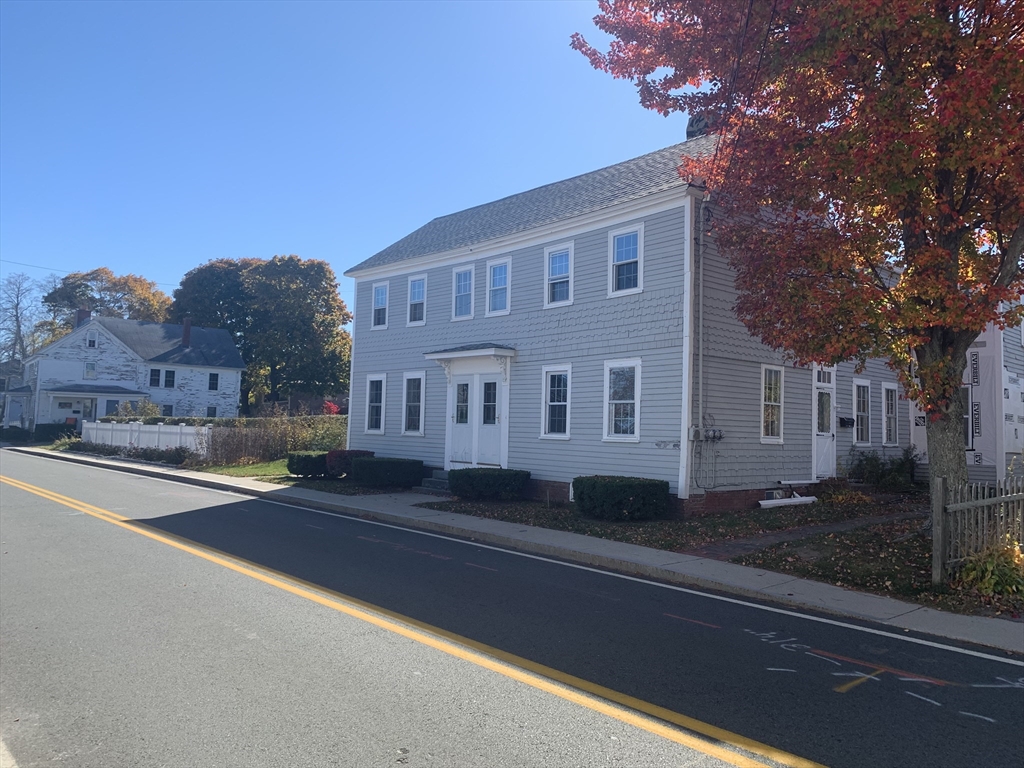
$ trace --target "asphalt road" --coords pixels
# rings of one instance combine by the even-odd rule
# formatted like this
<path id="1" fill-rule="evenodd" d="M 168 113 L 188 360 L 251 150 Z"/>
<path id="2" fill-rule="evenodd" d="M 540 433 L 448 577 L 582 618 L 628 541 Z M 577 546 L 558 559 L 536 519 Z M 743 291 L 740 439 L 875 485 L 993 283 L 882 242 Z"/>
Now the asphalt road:
<path id="1" fill-rule="evenodd" d="M 429 534 L 171 483 L 3 452 L 0 474 L 144 522 L 130 530 L 6 484 L 0 485 L 2 549 L 0 564 L 0 721 L 4 742 L 21 767 L 56 760 L 68 765 L 712 765 L 721 763 L 652 732 L 435 649 L 134 532 L 155 529 L 430 626 L 518 669 L 535 670 L 675 722 L 697 721 L 802 758 L 833 766 L 1019 766 L 1024 764 L 1024 666 L 1005 654 L 951 644 L 607 573 Z"/>

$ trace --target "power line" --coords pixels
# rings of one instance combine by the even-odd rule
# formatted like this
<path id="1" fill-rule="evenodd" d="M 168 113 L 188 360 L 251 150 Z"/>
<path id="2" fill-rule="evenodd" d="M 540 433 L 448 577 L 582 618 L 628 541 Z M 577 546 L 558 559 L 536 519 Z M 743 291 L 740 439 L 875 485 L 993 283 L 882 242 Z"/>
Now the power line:
<path id="1" fill-rule="evenodd" d="M 0 258 L 0 262 L 37 269 L 41 269 L 64 274 L 70 274 L 72 271 L 58 269 L 39 265 L 34 265 L 15 261 L 7 259 Z M 171 287 L 178 287 L 177 284 L 160 283 L 156 281 L 155 285 L 159 285 Z"/>

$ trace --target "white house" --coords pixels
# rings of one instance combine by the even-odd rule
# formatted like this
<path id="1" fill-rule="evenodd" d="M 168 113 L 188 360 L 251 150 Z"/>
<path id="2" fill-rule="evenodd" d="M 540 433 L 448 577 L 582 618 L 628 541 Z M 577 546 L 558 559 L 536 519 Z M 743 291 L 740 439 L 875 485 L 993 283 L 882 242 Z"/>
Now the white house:
<path id="1" fill-rule="evenodd" d="M 136 403 L 147 398 L 159 407 L 163 416 L 237 417 L 243 360 L 227 330 L 193 327 L 187 319 L 183 326 L 103 317 L 90 318 L 86 312 L 73 332 L 43 348 L 24 361 L 23 385 L 6 391 L 4 426 L 19 426 L 32 430 L 40 423 L 72 423 L 80 432 L 82 423 L 115 413 L 122 402 Z"/>

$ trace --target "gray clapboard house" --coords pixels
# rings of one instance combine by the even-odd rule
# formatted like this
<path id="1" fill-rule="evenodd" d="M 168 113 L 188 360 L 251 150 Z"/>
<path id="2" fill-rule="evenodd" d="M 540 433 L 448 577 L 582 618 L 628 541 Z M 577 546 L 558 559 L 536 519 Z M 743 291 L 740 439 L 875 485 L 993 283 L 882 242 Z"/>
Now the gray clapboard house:
<path id="1" fill-rule="evenodd" d="M 891 371 L 879 360 L 857 374 L 852 364 L 832 369 L 796 368 L 751 337 L 733 313 L 735 294 L 732 272 L 697 223 L 704 217 L 703 190 L 689 186 L 677 171 L 681 156 L 712 152 L 713 138 L 704 136 L 618 164 L 434 220 L 346 272 L 356 282 L 349 445 L 385 456 L 417 458 L 436 468 L 498 466 L 531 471 L 537 492 L 565 498 L 573 476 L 599 474 L 662 478 L 691 511 L 751 505 L 768 490 L 806 486 L 841 473 L 853 449 L 896 455 L 910 442 L 909 410 Z"/>

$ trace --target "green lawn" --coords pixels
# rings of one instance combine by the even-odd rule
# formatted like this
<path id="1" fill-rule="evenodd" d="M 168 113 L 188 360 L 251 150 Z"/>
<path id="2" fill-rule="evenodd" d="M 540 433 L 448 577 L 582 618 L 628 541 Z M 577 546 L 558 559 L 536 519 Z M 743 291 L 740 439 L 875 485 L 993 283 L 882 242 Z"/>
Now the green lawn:
<path id="1" fill-rule="evenodd" d="M 280 459 L 275 461 L 244 465 L 226 465 L 203 467 L 201 471 L 237 477 L 253 477 L 288 476 L 287 459 Z"/>

